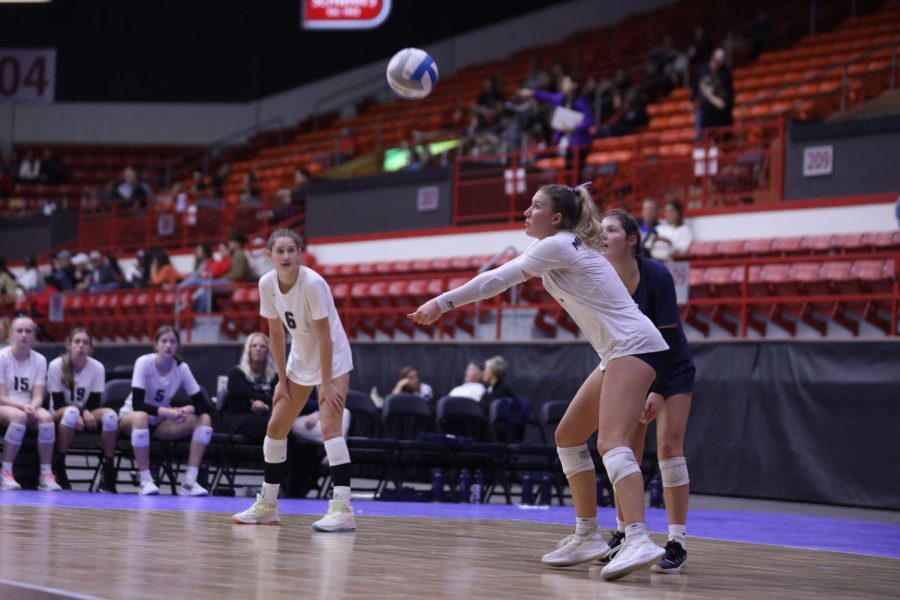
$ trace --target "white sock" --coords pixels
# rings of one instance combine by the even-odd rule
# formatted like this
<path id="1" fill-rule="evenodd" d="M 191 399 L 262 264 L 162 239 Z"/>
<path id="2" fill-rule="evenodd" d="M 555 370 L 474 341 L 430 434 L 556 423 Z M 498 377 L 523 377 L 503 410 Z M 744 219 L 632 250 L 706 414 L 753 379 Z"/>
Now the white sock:
<path id="1" fill-rule="evenodd" d="M 185 470 L 185 483 L 192 483 L 196 482 L 197 477 L 198 473 L 198 467 L 188 466 Z"/>
<path id="2" fill-rule="evenodd" d="M 52 473 L 52 469 L 50 464 L 41 464 L 40 467 L 40 471 L 41 475 L 45 474 Z"/>
<path id="3" fill-rule="evenodd" d="M 139 472 L 140 482 L 146 481 L 152 481 L 151 473 L 150 473 L 149 469 L 147 470 L 143 470 Z"/>
<path id="4" fill-rule="evenodd" d="M 616 520 L 617 522 L 617 530 L 624 533 L 626 525 L 625 522 L 617 518 Z"/>
<path id="5" fill-rule="evenodd" d="M 644 523 L 633 523 L 625 526 L 625 531 L 626 541 L 634 539 L 638 537 L 648 535 L 646 527 Z"/>
<path id="6" fill-rule="evenodd" d="M 351 494 L 351 490 L 350 486 L 334 486 L 333 493 L 333 498 L 340 501 L 345 507 L 350 507 Z"/>
<path id="7" fill-rule="evenodd" d="M 4 461 L 2 463 L 2 470 L 12 472 L 13 468 L 13 463 Z"/>
<path id="8" fill-rule="evenodd" d="M 280 487 L 280 484 L 263 483 L 262 490 L 264 499 L 271 502 L 277 501 Z"/>
<path id="9" fill-rule="evenodd" d="M 683 549 L 686 549 L 686 525 L 678 525 L 668 524 L 668 539 L 679 543 Z"/>
<path id="10" fill-rule="evenodd" d="M 588 518 L 576 517 L 576 535 L 581 536 L 586 536 L 596 531 L 597 529 L 597 521 L 596 517 Z"/>

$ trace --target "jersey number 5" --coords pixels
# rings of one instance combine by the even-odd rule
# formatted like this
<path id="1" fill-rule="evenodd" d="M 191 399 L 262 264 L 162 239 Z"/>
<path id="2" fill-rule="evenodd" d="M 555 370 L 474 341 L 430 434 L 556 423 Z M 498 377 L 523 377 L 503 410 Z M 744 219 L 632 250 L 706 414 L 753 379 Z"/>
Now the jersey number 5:
<path id="1" fill-rule="evenodd" d="M 285 318 L 287 325 L 290 329 L 295 329 L 296 327 L 296 322 L 294 319 L 293 313 L 288 311 L 286 312 L 285 313 Z"/>
<path id="2" fill-rule="evenodd" d="M 157 389 L 155 394 L 155 398 L 154 398 L 156 403 L 162 403 L 162 402 L 164 398 L 165 391 L 162 389 Z"/>

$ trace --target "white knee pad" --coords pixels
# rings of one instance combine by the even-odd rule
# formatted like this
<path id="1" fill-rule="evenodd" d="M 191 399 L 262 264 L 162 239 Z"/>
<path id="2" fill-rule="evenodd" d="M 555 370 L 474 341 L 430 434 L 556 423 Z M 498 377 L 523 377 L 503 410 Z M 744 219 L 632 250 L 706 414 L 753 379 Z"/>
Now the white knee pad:
<path id="1" fill-rule="evenodd" d="M 210 443 L 213 431 L 212 426 L 197 425 L 193 432 L 192 441 L 203 445 L 207 445 Z"/>
<path id="2" fill-rule="evenodd" d="M 149 429 L 140 429 L 136 428 L 132 430 L 131 437 L 131 443 L 133 448 L 148 448 L 150 445 L 150 434 Z"/>
<path id="3" fill-rule="evenodd" d="M 113 411 L 105 412 L 102 418 L 102 431 L 117 431 L 119 422 L 117 414 Z"/>
<path id="4" fill-rule="evenodd" d="M 37 430 L 38 444 L 47 444 L 55 442 L 56 437 L 55 434 L 55 425 L 51 422 L 49 423 L 39 423 Z"/>
<path id="5" fill-rule="evenodd" d="M 77 426 L 79 415 L 79 411 L 77 407 L 73 406 L 67 406 L 64 410 L 60 420 L 60 425 L 67 427 L 74 430 Z"/>
<path id="6" fill-rule="evenodd" d="M 610 480 L 614 486 L 623 479 L 634 474 L 640 474 L 640 468 L 631 449 L 623 446 L 614 448 L 605 453 L 602 458 L 605 469 Z"/>
<path id="7" fill-rule="evenodd" d="M 275 464 L 285 462 L 287 457 L 287 438 L 280 440 L 276 440 L 266 436 L 263 443 L 264 458 L 265 462 Z"/>
<path id="8" fill-rule="evenodd" d="M 689 484 L 689 479 L 687 466 L 685 457 L 675 457 L 668 459 L 660 460 L 659 465 L 663 487 L 671 488 L 672 487 L 677 487 Z"/>
<path id="9" fill-rule="evenodd" d="M 567 478 L 570 478 L 577 473 L 585 471 L 594 471 L 595 467 L 588 448 L 586 444 L 569 447 L 557 447 L 557 450 L 563 471 Z"/>
<path id="10" fill-rule="evenodd" d="M 7 428 L 4 438 L 5 443 L 18 446 L 22 444 L 26 431 L 26 426 L 19 423 L 10 423 Z"/>
<path id="11" fill-rule="evenodd" d="M 330 467 L 346 464 L 351 462 L 349 452 L 345 438 L 341 436 L 324 441 L 324 446 Z"/>

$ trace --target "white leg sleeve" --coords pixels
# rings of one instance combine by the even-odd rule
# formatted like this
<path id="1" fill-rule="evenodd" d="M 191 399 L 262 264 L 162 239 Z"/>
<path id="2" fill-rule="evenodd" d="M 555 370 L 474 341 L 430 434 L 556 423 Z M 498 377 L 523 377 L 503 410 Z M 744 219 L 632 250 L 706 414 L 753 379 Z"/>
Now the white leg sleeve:
<path id="1" fill-rule="evenodd" d="M 79 411 L 77 407 L 73 406 L 69 406 L 64 409 L 60 422 L 60 425 L 67 427 L 74 430 L 77 426 L 79 415 Z"/>
<path id="2" fill-rule="evenodd" d="M 631 449 L 623 446 L 611 449 L 603 455 L 602 459 L 609 478 L 615 486 L 618 482 L 627 477 L 640 472 L 640 468 Z"/>
<path id="3" fill-rule="evenodd" d="M 329 466 L 333 467 L 351 462 L 349 452 L 345 438 L 341 437 L 335 437 L 324 442 L 325 451 L 329 462 Z"/>
<path id="4" fill-rule="evenodd" d="M 193 432 L 192 441 L 205 446 L 210 443 L 213 430 L 211 426 L 197 425 Z"/>
<path id="5" fill-rule="evenodd" d="M 267 436 L 266 436 L 263 443 L 264 459 L 266 463 L 285 463 L 287 456 L 287 439 L 275 440 Z"/>
<path id="6" fill-rule="evenodd" d="M 577 473 L 585 471 L 595 471 L 595 466 L 586 443 L 581 445 L 569 447 L 558 447 L 557 450 L 563 471 L 567 478 L 570 478 Z"/>
<path id="7" fill-rule="evenodd" d="M 103 431 L 117 431 L 119 422 L 118 417 L 116 413 L 112 411 L 109 411 L 103 414 L 102 421 L 102 427 Z"/>
<path id="8" fill-rule="evenodd" d="M 54 443 L 56 438 L 55 433 L 55 425 L 51 422 L 49 423 L 40 423 L 37 428 L 38 436 L 37 434 L 39 444 L 49 444 Z"/>
<path id="9" fill-rule="evenodd" d="M 20 446 L 26 433 L 26 426 L 19 423 L 10 423 L 7 428 L 4 438 L 5 443 L 13 445 Z"/>

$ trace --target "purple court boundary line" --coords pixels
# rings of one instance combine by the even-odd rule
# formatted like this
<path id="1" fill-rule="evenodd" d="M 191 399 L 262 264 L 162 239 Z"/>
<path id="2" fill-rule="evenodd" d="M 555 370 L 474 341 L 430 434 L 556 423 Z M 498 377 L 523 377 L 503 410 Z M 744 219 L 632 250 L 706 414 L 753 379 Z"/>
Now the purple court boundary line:
<path id="1" fill-rule="evenodd" d="M 87 595 L 58 588 L 51 587 L 9 580 L 0 578 L 0 586 L 7 586 L 13 588 L 25 589 L 33 591 L 42 592 L 53 597 L 71 598 L 77 600 L 102 600 L 100 597 Z"/>
<path id="2" fill-rule="evenodd" d="M 900 524 L 776 512 L 695 510 L 689 514 L 688 530 L 691 537 L 799 548 L 822 551 L 835 551 L 900 559 Z M 125 510 L 156 510 L 234 513 L 245 509 L 252 502 L 252 498 L 153 496 L 92 494 L 84 492 L 69 492 L 58 494 L 39 492 L 0 492 L 0 506 L 62 507 Z M 483 505 L 387 502 L 360 500 L 354 503 L 354 511 L 360 517 L 380 517 L 507 520 L 569 525 L 574 522 L 574 509 L 570 507 L 524 507 L 496 504 Z M 287 499 L 280 501 L 280 514 L 302 515 L 320 515 L 327 510 L 326 500 Z M 665 511 L 661 509 L 646 509 L 646 522 L 653 532 L 665 532 L 667 528 Z M 598 521 L 603 528 L 616 522 L 613 508 L 598 508 Z M 835 547 L 835 540 L 840 540 L 840 547 Z"/>

